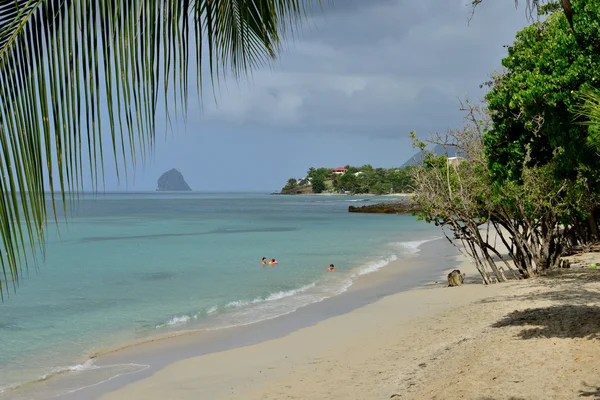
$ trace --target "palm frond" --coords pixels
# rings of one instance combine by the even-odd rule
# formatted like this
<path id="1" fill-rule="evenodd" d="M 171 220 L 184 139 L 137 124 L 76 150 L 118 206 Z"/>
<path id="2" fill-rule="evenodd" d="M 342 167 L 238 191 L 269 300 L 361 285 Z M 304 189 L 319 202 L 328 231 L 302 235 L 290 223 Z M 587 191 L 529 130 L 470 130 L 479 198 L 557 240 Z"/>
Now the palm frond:
<path id="1" fill-rule="evenodd" d="M 311 0 L 0 0 L 0 151 L 2 155 L 0 166 L 0 266 L 0 296 L 6 295 L 11 287 L 16 287 L 25 265 L 43 249 L 48 214 L 57 214 L 55 192 L 60 196 L 64 212 L 73 198 L 71 194 L 79 192 L 88 173 L 94 188 L 103 185 L 105 160 L 112 157 L 118 176 L 124 174 L 154 147 L 157 108 L 162 101 L 167 115 L 187 112 L 189 63 L 195 63 L 197 90 L 201 93 L 203 65 L 209 68 L 212 84 L 228 71 L 238 79 L 255 67 L 270 62 L 278 53 L 283 35 L 294 30 L 311 9 Z"/>
<path id="2" fill-rule="evenodd" d="M 580 96 L 581 105 L 576 108 L 575 115 L 581 125 L 588 126 L 588 135 L 587 142 L 590 147 L 594 148 L 598 152 L 600 152 L 600 91 L 585 91 Z"/>

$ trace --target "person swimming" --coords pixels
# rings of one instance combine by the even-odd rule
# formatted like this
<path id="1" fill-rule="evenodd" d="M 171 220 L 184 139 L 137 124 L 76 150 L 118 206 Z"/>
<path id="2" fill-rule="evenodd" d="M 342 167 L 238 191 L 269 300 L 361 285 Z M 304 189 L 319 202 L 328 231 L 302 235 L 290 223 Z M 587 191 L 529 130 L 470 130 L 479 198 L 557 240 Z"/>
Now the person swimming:
<path id="1" fill-rule="evenodd" d="M 269 265 L 276 265 L 279 263 L 273 258 L 269 261 Z"/>
<path id="2" fill-rule="evenodd" d="M 329 272 L 333 272 L 334 270 L 334 264 L 330 264 L 330 267 L 329 265 L 328 270 Z"/>
<path id="3" fill-rule="evenodd" d="M 262 266 L 263 265 L 266 265 L 267 264 L 267 260 L 266 257 L 263 257 L 261 261 Z"/>

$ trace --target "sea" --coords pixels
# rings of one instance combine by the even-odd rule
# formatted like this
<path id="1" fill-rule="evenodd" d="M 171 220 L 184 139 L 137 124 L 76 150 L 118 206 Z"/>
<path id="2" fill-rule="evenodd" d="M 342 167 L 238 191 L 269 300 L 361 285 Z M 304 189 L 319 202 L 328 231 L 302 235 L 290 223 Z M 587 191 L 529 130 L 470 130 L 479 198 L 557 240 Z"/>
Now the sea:
<path id="1" fill-rule="evenodd" d="M 280 196 L 256 193 L 153 193 L 134 193 L 85 194 L 74 202 L 67 217 L 61 216 L 49 222 L 44 257 L 37 266 L 31 266 L 16 290 L 0 304 L 0 397 L 6 396 L 21 386 L 32 382 L 51 380 L 54 376 L 94 367 L 94 356 L 110 350 L 155 338 L 196 330 L 216 330 L 253 323 L 291 313 L 302 307 L 345 292 L 361 277 L 374 273 L 395 260 L 416 257 L 421 244 L 441 237 L 438 228 L 416 220 L 415 216 L 348 213 L 348 205 L 364 205 L 393 200 L 389 197 L 304 195 Z M 262 257 L 278 260 L 277 266 L 261 265 Z M 335 272 L 326 271 L 330 264 L 335 264 Z"/>

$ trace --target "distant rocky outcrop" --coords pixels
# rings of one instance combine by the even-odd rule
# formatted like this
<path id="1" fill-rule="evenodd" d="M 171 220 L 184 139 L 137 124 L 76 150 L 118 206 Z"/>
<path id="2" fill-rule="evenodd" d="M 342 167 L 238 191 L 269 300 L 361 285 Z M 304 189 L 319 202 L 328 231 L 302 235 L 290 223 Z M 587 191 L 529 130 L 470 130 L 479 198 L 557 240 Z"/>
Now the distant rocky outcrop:
<path id="1" fill-rule="evenodd" d="M 362 206 L 349 206 L 348 212 L 365 213 L 374 213 L 397 214 L 405 214 L 420 211 L 420 207 L 416 203 L 412 201 L 412 197 L 403 197 L 396 200 L 388 202 Z"/>
<path id="2" fill-rule="evenodd" d="M 182 174 L 177 169 L 173 168 L 160 176 L 157 183 L 157 187 L 156 191 L 190 191 L 192 190 L 187 183 L 184 178 Z"/>

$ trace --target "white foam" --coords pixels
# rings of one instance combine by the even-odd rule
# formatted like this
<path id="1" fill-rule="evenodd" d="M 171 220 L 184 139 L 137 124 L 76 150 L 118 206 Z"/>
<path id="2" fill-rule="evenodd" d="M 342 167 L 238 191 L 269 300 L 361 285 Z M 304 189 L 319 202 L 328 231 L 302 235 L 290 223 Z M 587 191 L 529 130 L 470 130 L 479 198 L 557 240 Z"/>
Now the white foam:
<path id="1" fill-rule="evenodd" d="M 287 291 L 282 291 L 273 293 L 263 300 L 264 299 L 255 299 L 253 302 L 272 301 L 281 299 L 292 296 L 298 294 L 315 287 L 316 283 L 314 282 L 310 284 L 300 287 L 300 288 Z M 261 300 L 257 301 L 256 300 Z"/>
<path id="2" fill-rule="evenodd" d="M 300 308 L 312 304 L 320 302 L 326 299 L 340 294 L 346 291 L 353 283 L 352 279 L 348 279 L 335 280 L 323 285 L 319 285 L 312 283 L 299 288 L 287 291 L 275 292 L 265 298 L 258 298 L 249 302 L 244 302 L 251 306 L 246 309 L 239 309 L 226 316 L 217 325 L 207 328 L 207 330 L 216 330 L 233 327 L 243 326 L 283 316 L 294 312 Z"/>
<path id="3" fill-rule="evenodd" d="M 226 304 L 225 308 L 238 308 L 246 306 L 250 304 L 250 302 L 241 300 L 235 300 L 237 301 L 228 302 L 230 303 Z"/>
<path id="4" fill-rule="evenodd" d="M 435 237 L 435 238 L 423 240 L 402 242 L 396 243 L 403 249 L 403 253 L 407 255 L 413 256 L 419 253 L 420 249 L 420 246 L 428 242 L 439 239 L 439 237 Z"/>
<path id="5" fill-rule="evenodd" d="M 193 318 L 187 315 L 182 315 L 184 316 L 177 316 L 170 319 L 170 320 L 163 324 L 156 325 L 156 328 L 162 328 L 166 326 L 172 326 L 181 324 L 185 323 L 191 319 Z"/>
<path id="6" fill-rule="evenodd" d="M 92 384 L 88 385 L 65 391 L 65 392 L 52 397 L 54 398 L 73 393 L 108 382 L 116 378 L 140 372 L 150 368 L 150 366 L 145 364 L 128 363 L 126 364 L 122 364 L 106 365 L 101 367 L 97 367 L 97 369 L 111 368 L 116 367 L 124 366 L 139 367 L 139 369 L 127 372 L 121 373 L 116 374 L 108 378 Z"/>
<path id="7" fill-rule="evenodd" d="M 81 364 L 77 364 L 66 368 L 71 371 L 82 371 L 94 369 L 99 368 L 93 363 L 93 359 L 90 359 L 85 362 Z"/>
<path id="8" fill-rule="evenodd" d="M 85 362 L 81 364 L 71 365 L 73 366 L 59 367 L 53 368 L 50 372 L 41 376 L 38 380 L 46 380 L 53 376 L 69 372 L 83 371 L 97 369 L 98 367 L 93 364 L 93 359 L 90 359 Z"/>
<path id="9" fill-rule="evenodd" d="M 192 318 L 189 316 L 185 315 L 183 316 L 178 316 L 174 317 L 165 324 L 168 326 L 169 326 L 181 324 L 186 322 L 190 320 Z"/>
<path id="10" fill-rule="evenodd" d="M 214 306 L 210 308 L 209 308 L 206 313 L 208 314 L 206 315 L 210 315 L 216 313 L 218 310 L 218 306 Z"/>
<path id="11" fill-rule="evenodd" d="M 258 297 L 250 301 L 240 300 L 233 301 L 229 303 L 224 307 L 229 308 L 241 308 L 247 306 L 256 304 L 261 303 L 274 301 L 293 296 L 315 287 L 316 283 L 314 281 L 313 283 L 303 286 L 299 288 L 286 291 L 281 291 L 272 293 L 266 297 Z"/>
<path id="12" fill-rule="evenodd" d="M 389 264 L 391 262 L 397 260 L 397 255 L 392 255 L 387 258 L 382 259 L 367 265 L 366 267 L 362 268 L 357 272 L 353 274 L 353 278 L 354 278 L 375 272 Z"/>

